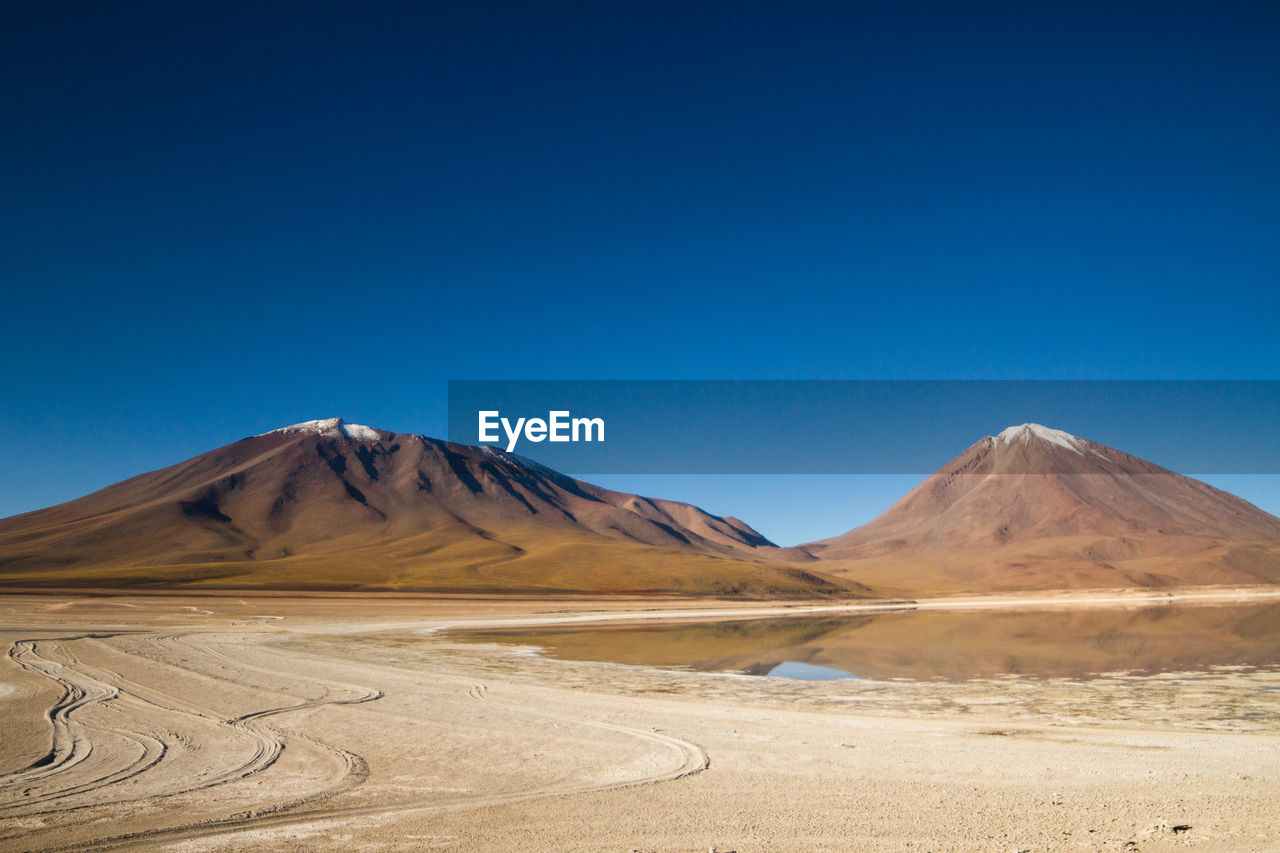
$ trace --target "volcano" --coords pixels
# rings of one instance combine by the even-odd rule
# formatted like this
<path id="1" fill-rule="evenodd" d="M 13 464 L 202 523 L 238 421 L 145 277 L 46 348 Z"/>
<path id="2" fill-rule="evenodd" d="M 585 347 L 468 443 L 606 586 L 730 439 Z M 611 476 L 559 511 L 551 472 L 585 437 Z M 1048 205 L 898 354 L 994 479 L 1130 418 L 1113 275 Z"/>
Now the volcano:
<path id="1" fill-rule="evenodd" d="M 1134 456 L 1063 431 L 1028 422 L 980 440 L 922 482 L 874 521 L 836 537 L 800 546 L 817 557 L 825 571 L 877 586 L 914 592 L 1273 583 L 1280 582 L 1280 520 L 1237 497 Z"/>
<path id="2" fill-rule="evenodd" d="M 683 503 L 602 489 L 508 452 L 381 430 L 333 418 L 301 423 L 238 441 L 173 466 L 138 476 L 65 504 L 0 520 L 0 585 L 36 587 L 167 587 L 523 593 L 678 593 L 704 595 L 809 596 L 1280 583 L 1280 520 L 1230 494 L 1104 445 L 1036 424 L 1024 424 L 984 438 L 918 485 L 875 521 L 836 537 L 790 549 L 778 547 L 744 522 Z"/>
<path id="3" fill-rule="evenodd" d="M 236 588 L 475 591 L 666 592 L 709 594 L 809 595 L 857 590 L 787 563 L 808 555 L 776 546 L 746 524 L 687 504 L 606 490 L 494 448 L 460 445 L 411 434 L 397 434 L 332 418 L 306 422 L 246 438 L 178 464 L 127 480 L 71 502 L 0 521 L 0 585 L 190 586 Z"/>

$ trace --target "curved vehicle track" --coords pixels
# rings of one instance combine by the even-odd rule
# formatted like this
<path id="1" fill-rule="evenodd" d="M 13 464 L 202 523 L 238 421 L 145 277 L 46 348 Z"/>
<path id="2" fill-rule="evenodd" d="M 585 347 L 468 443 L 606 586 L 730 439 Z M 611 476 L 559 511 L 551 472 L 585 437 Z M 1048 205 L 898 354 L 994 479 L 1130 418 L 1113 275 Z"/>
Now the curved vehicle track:
<path id="1" fill-rule="evenodd" d="M 172 696 L 162 690 L 133 682 L 113 671 L 81 662 L 69 648 L 73 642 L 105 639 L 110 635 L 81 635 L 62 638 L 13 642 L 7 656 L 21 667 L 56 682 L 63 694 L 47 714 L 52 739 L 48 753 L 24 770 L 0 776 L 0 822 L 79 811 L 135 801 L 155 802 L 249 778 L 274 765 L 287 744 L 329 757 L 340 770 L 338 783 L 305 797 L 267 806 L 264 813 L 323 799 L 359 784 L 367 775 L 367 766 L 361 757 L 299 734 L 284 735 L 267 724 L 271 717 L 328 705 L 365 702 L 380 698 L 381 692 L 369 689 L 329 691 L 334 696 L 259 709 L 224 720 L 211 709 Z M 221 729 L 231 736 L 250 740 L 253 752 L 247 760 L 228 767 L 214 767 L 193 782 L 166 780 L 159 790 L 141 794 L 124 792 L 122 783 L 136 780 L 163 762 L 173 747 L 191 752 L 202 748 L 194 724 Z M 159 713 L 191 724 L 186 730 L 138 731 L 81 719 L 88 711 L 103 709 L 108 703 L 126 712 L 125 721 Z M 0 847 L 23 837 L 0 823 Z"/>
<path id="2" fill-rule="evenodd" d="M 20 640 L 8 652 L 17 665 L 57 682 L 64 694 L 47 715 L 52 733 L 49 755 L 26 769 L 0 778 L 0 818 L 49 816 L 138 801 L 152 806 L 174 797 L 260 776 L 277 762 L 288 745 L 326 755 L 336 766 L 337 781 L 289 798 L 217 817 L 80 841 L 22 849 L 64 850 L 148 848 L 160 843 L 225 836 L 248 830 L 290 827 L 347 817 L 448 812 L 557 796 L 567 796 L 664 782 L 697 773 L 709 766 L 708 755 L 695 744 L 660 733 L 491 699 L 486 685 L 441 672 L 419 673 L 374 664 L 360 670 L 392 680 L 427 676 L 490 708 L 519 717 L 608 732 L 641 741 L 654 750 L 663 769 L 618 781 L 591 783 L 571 778 L 516 791 L 424 798 L 401 804 L 324 805 L 337 795 L 361 785 L 370 775 L 366 759 L 350 750 L 271 725 L 274 720 L 327 706 L 368 703 L 384 697 L 381 689 L 296 675 L 288 670 L 286 657 L 323 663 L 325 658 L 294 649 L 270 648 L 283 666 L 265 666 L 229 652 L 245 643 L 244 635 L 205 630 L 199 632 L 128 634 L 130 649 L 111 644 L 112 635 L 84 635 L 48 640 Z M 142 684 L 108 668 L 78 660 L 71 647 L 78 641 L 107 643 L 114 654 L 127 654 L 180 671 L 183 677 L 208 680 L 210 690 L 235 676 L 238 689 L 285 683 L 304 695 L 299 701 L 262 708 L 227 717 L 206 706 L 169 693 L 160 685 Z M 170 752 L 200 750 L 201 727 L 215 726 L 227 736 L 253 743 L 249 759 L 210 771 L 193 783 L 169 785 L 158 792 L 127 793 L 122 784 L 163 768 Z M 171 731 L 135 731 L 84 717 L 109 705 L 140 716 L 121 715 L 125 722 L 154 713 L 169 720 Z M 0 847 L 18 840 L 22 835 L 0 829 Z M 103 753 L 100 765 L 87 774 L 97 752 Z M 252 638 L 259 652 L 261 636 Z"/>

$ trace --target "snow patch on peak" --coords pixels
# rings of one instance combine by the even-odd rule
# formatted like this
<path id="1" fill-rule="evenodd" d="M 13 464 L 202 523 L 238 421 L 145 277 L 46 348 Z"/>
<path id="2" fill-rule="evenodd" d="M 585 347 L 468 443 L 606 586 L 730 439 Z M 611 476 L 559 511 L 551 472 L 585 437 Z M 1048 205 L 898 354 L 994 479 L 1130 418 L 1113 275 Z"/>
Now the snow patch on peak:
<path id="1" fill-rule="evenodd" d="M 329 418 L 302 422 L 267 432 L 260 435 L 283 434 L 287 435 L 296 434 L 323 434 L 338 431 L 343 423 L 340 418 Z"/>
<path id="2" fill-rule="evenodd" d="M 515 453 L 506 451 L 501 448 L 486 444 L 477 446 L 485 455 L 510 464 L 515 464 L 521 467 L 557 477 L 563 476 L 559 472 L 533 460 Z"/>
<path id="3" fill-rule="evenodd" d="M 267 432 L 260 435 L 282 434 L 286 435 L 303 434 L 311 434 L 333 438 L 342 437 L 359 440 L 377 441 L 382 438 L 381 432 L 368 426 L 348 423 L 337 417 L 303 422 Z"/>
<path id="4" fill-rule="evenodd" d="M 1025 445 L 1034 437 L 1046 442 L 1082 455 L 1086 445 L 1086 441 L 1064 431 L 1049 428 L 1039 424 L 1026 423 L 1018 426 L 1010 426 L 993 438 L 994 445 L 998 447 L 1005 444 L 1012 444 L 1019 440 Z"/>
<path id="5" fill-rule="evenodd" d="M 340 430 L 350 438 L 361 440 L 375 441 L 380 440 L 382 436 L 379 430 L 364 425 L 344 423 L 340 425 Z"/>

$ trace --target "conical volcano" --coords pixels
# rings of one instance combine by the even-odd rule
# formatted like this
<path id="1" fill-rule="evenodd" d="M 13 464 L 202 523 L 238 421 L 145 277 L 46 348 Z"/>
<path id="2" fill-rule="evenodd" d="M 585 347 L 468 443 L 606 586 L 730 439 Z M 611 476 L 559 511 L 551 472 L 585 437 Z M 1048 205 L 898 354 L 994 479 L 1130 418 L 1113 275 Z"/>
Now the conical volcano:
<path id="1" fill-rule="evenodd" d="M 844 577 L 906 590 L 986 590 L 1280 582 L 1280 520 L 1235 496 L 1104 445 L 1037 424 L 1021 424 L 981 439 L 909 492 L 876 520 L 842 535 L 803 546 Z"/>

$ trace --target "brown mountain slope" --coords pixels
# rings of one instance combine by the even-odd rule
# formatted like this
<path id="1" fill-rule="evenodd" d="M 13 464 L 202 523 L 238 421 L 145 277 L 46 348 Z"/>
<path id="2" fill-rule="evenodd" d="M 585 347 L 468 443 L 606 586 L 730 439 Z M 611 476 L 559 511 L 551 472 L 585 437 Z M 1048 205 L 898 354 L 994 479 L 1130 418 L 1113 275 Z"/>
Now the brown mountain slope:
<path id="1" fill-rule="evenodd" d="M 1280 520 L 1232 495 L 1111 448 L 1034 424 L 1025 424 L 979 441 L 916 487 L 876 520 L 845 534 L 803 547 L 819 558 L 825 571 L 874 585 L 913 591 L 1026 589 L 1280 582 Z"/>
<path id="2" fill-rule="evenodd" d="M 834 593 L 838 587 L 817 575 L 782 564 L 797 553 L 778 548 L 739 520 L 714 516 L 692 506 L 601 489 L 499 450 L 451 444 L 417 435 L 394 434 L 332 419 L 305 423 L 242 440 L 165 469 L 137 476 L 67 504 L 0 520 L 0 585 L 198 585 L 230 587 L 629 591 L 780 594 Z"/>

